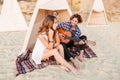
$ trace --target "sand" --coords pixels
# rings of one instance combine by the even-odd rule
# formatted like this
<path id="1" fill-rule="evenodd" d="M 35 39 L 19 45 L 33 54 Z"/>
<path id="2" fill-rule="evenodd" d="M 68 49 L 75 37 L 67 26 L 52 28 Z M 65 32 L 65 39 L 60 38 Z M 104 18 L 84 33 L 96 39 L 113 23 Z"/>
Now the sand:
<path id="1" fill-rule="evenodd" d="M 87 59 L 86 58 L 84 62 L 80 62 L 80 68 L 81 66 L 80 74 L 76 76 L 74 75 L 70 72 L 69 73 L 62 69 L 58 66 L 54 65 L 47 66 L 46 68 L 42 69 L 37 69 L 32 72 L 25 74 L 20 75 L 17 77 L 15 77 L 15 72 L 16 68 L 15 61 L 17 57 L 17 56 L 22 48 L 22 47 L 26 33 L 26 31 L 14 32 L 0 32 L 0 72 L 0 80 L 120 80 L 120 31 L 120 23 L 108 23 L 111 25 L 104 27 L 101 26 L 97 27 L 85 27 L 85 24 L 81 25 L 80 29 L 81 27 L 82 32 L 88 36 L 88 39 L 93 40 L 97 42 L 97 45 L 95 46 L 91 46 L 91 47 L 97 55 L 98 56 L 97 58 Z"/>

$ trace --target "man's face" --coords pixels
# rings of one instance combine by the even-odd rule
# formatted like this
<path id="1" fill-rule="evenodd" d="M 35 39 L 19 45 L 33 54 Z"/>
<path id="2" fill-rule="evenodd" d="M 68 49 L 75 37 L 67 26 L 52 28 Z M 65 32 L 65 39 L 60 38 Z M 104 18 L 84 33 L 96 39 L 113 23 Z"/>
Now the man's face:
<path id="1" fill-rule="evenodd" d="M 73 18 L 71 21 L 72 26 L 76 26 L 78 23 L 78 22 L 77 18 Z"/>

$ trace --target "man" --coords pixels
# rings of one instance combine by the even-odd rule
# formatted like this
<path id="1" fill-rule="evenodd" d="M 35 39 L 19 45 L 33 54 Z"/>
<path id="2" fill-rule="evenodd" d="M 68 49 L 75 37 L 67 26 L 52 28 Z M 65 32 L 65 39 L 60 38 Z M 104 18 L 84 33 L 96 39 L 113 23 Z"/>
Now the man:
<path id="1" fill-rule="evenodd" d="M 75 56 L 76 57 L 81 61 L 85 60 L 84 59 L 85 52 L 85 48 L 89 48 L 89 50 L 91 50 L 90 55 L 88 52 L 87 57 L 88 55 L 92 56 L 96 56 L 93 51 L 90 49 L 86 43 L 88 43 L 88 42 L 94 45 L 97 44 L 95 42 L 88 40 L 87 41 L 87 37 L 83 35 L 81 35 L 81 31 L 79 27 L 78 28 L 78 24 L 83 22 L 82 17 L 78 14 L 74 14 L 70 17 L 70 21 L 66 22 L 63 22 L 59 24 L 58 25 L 57 29 L 61 29 L 61 28 L 66 32 L 67 31 L 71 32 L 71 36 L 65 36 L 68 34 L 62 34 L 62 37 L 60 34 L 61 44 L 65 46 L 65 49 L 67 47 L 70 54 L 66 53 L 65 51 L 65 56 L 66 56 L 68 57 L 64 57 L 68 59 L 71 57 Z M 70 40 L 69 43 L 65 43 L 64 40 L 65 39 L 69 39 Z M 69 57 L 67 56 L 69 55 Z"/>

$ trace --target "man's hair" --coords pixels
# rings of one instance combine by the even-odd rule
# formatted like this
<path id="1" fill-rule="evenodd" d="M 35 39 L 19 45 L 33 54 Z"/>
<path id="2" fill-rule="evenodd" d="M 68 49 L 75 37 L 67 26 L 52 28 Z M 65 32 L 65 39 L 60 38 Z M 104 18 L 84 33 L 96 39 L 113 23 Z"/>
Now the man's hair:
<path id="1" fill-rule="evenodd" d="M 73 14 L 70 18 L 71 21 L 73 18 L 77 18 L 78 22 L 78 23 L 82 23 L 83 21 L 81 15 L 80 15 L 76 13 L 77 14 Z"/>

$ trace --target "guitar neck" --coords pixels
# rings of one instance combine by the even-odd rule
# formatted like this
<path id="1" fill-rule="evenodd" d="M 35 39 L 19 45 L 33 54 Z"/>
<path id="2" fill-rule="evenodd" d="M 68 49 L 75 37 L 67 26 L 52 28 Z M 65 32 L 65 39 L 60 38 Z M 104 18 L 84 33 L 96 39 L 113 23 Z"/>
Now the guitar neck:
<path id="1" fill-rule="evenodd" d="M 66 36 L 66 39 L 72 40 L 76 42 L 78 42 L 82 39 L 77 40 L 76 38 L 72 37 Z"/>

